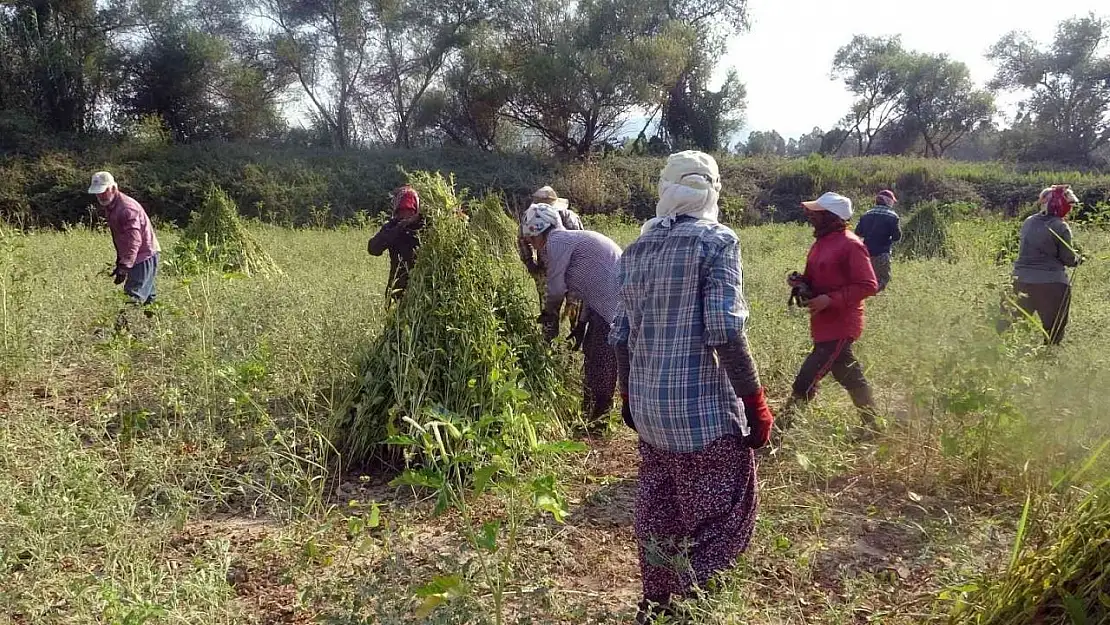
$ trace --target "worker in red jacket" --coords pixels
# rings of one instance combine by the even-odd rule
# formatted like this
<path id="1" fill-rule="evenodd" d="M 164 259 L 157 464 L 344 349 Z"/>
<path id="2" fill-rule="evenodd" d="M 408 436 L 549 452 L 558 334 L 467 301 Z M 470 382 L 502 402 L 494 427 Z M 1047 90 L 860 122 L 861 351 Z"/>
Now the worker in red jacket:
<path id="1" fill-rule="evenodd" d="M 807 219 L 814 228 L 816 240 L 809 252 L 805 272 L 800 278 L 794 276 L 788 281 L 792 287 L 803 284 L 809 288 L 808 306 L 814 348 L 804 362 L 793 384 L 793 394 L 786 411 L 788 418 L 792 408 L 806 403 L 815 397 L 820 380 L 831 372 L 835 380 L 848 391 L 861 416 L 865 428 L 861 434 L 862 439 L 876 432 L 876 411 L 871 389 L 864 375 L 863 368 L 852 352 L 853 343 L 860 338 L 864 325 L 864 300 L 876 294 L 878 285 L 867 248 L 860 238 L 847 229 L 852 213 L 851 199 L 835 193 L 826 193 L 816 200 L 802 203 Z"/>

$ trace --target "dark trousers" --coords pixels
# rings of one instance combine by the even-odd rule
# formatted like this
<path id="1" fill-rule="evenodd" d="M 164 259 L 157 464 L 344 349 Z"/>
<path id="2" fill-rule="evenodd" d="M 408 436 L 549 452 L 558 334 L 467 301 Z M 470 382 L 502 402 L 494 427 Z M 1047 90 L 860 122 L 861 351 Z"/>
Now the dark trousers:
<path id="1" fill-rule="evenodd" d="M 878 292 L 884 291 L 891 279 L 892 274 L 891 265 L 891 255 L 888 253 L 871 257 L 871 263 L 878 282 Z"/>
<path id="2" fill-rule="evenodd" d="M 813 349 L 804 362 L 793 384 L 793 393 L 796 398 L 802 400 L 811 400 L 816 394 L 821 380 L 830 373 L 838 383 L 850 392 L 855 400 L 857 395 L 870 389 L 864 375 L 862 366 L 853 354 L 852 347 L 854 341 L 849 338 L 844 340 L 815 343 Z"/>
<path id="3" fill-rule="evenodd" d="M 1014 292 L 1017 310 L 1008 302 L 1004 303 L 1003 318 L 999 328 L 1004 330 L 1010 326 L 1012 321 L 1023 314 L 1029 316 L 1036 315 L 1039 319 L 1046 336 L 1046 344 L 1058 344 L 1063 340 L 1070 313 L 1071 286 L 1064 283 L 1036 283 L 1014 282 Z"/>
<path id="4" fill-rule="evenodd" d="M 584 389 L 583 408 L 583 417 L 592 425 L 603 419 L 613 407 L 617 380 L 617 363 L 614 349 L 608 342 L 609 326 L 604 317 L 591 309 L 584 307 L 583 314 L 588 315 L 588 326 L 583 342 L 584 366 L 583 385 Z"/>

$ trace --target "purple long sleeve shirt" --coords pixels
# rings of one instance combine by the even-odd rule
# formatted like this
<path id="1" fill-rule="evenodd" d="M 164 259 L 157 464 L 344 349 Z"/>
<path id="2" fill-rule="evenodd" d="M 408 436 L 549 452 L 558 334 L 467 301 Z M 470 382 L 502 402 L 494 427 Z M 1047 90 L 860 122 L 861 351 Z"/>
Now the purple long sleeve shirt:
<path id="1" fill-rule="evenodd" d="M 148 259 L 161 250 L 160 246 L 149 218 L 142 206 L 131 197 L 119 192 L 113 202 L 106 207 L 108 223 L 117 255 L 117 265 L 128 269 Z"/>

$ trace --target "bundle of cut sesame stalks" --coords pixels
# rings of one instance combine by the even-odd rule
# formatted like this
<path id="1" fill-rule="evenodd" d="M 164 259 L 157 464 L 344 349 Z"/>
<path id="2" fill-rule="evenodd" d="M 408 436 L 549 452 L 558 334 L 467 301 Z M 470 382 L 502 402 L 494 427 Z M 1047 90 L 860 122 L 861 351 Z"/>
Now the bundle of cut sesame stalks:
<path id="1" fill-rule="evenodd" d="M 469 201 L 456 195 L 452 182 L 437 174 L 410 173 L 410 183 L 420 195 L 426 225 L 420 233 L 421 243 L 404 297 L 388 313 L 381 335 L 372 340 L 359 366 L 356 386 L 337 414 L 333 438 L 349 466 L 388 454 L 384 442 L 411 434 L 428 422 L 448 422 L 459 431 L 477 432 L 479 438 L 490 434 L 506 444 L 535 444 L 538 439 L 562 437 L 576 405 L 566 381 L 567 371 L 543 339 L 535 320 L 537 311 L 529 277 L 516 256 L 516 225 L 495 197 Z"/>
<path id="2" fill-rule="evenodd" d="M 227 193 L 218 186 L 210 185 L 199 211 L 193 213 L 189 224 L 172 252 L 169 265 L 182 275 L 196 273 L 208 267 L 213 267 L 222 271 L 240 272 L 248 275 L 257 274 L 265 275 L 282 274 L 281 269 L 263 249 L 241 222 L 237 206 Z"/>
<path id="3" fill-rule="evenodd" d="M 1035 548 L 1023 550 L 1022 542 L 1030 523 L 1028 503 L 1019 528 L 1019 537 L 1009 569 L 996 579 L 986 579 L 972 585 L 973 590 L 959 602 L 950 621 L 951 625 L 1023 625 L 1031 623 L 1046 625 L 1096 625 L 1110 623 L 1110 480 L 1093 490 L 1063 517 L 1048 533 L 1047 540 Z"/>

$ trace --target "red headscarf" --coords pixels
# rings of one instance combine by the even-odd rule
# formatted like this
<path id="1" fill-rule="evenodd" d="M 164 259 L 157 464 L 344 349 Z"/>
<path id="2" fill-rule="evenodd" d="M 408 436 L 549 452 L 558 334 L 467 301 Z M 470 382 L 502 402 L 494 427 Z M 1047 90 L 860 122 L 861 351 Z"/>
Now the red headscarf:
<path id="1" fill-rule="evenodd" d="M 1042 192 L 1041 199 L 1045 206 L 1045 210 L 1048 214 L 1056 216 L 1062 219 L 1066 217 L 1072 209 L 1074 204 L 1078 203 L 1077 198 L 1068 185 L 1055 185 Z"/>
<path id="2" fill-rule="evenodd" d="M 419 197 L 415 190 L 409 185 L 404 185 L 397 190 L 393 195 L 392 201 L 395 217 L 404 218 L 412 217 L 418 214 L 420 209 L 419 205 L 420 203 Z"/>

